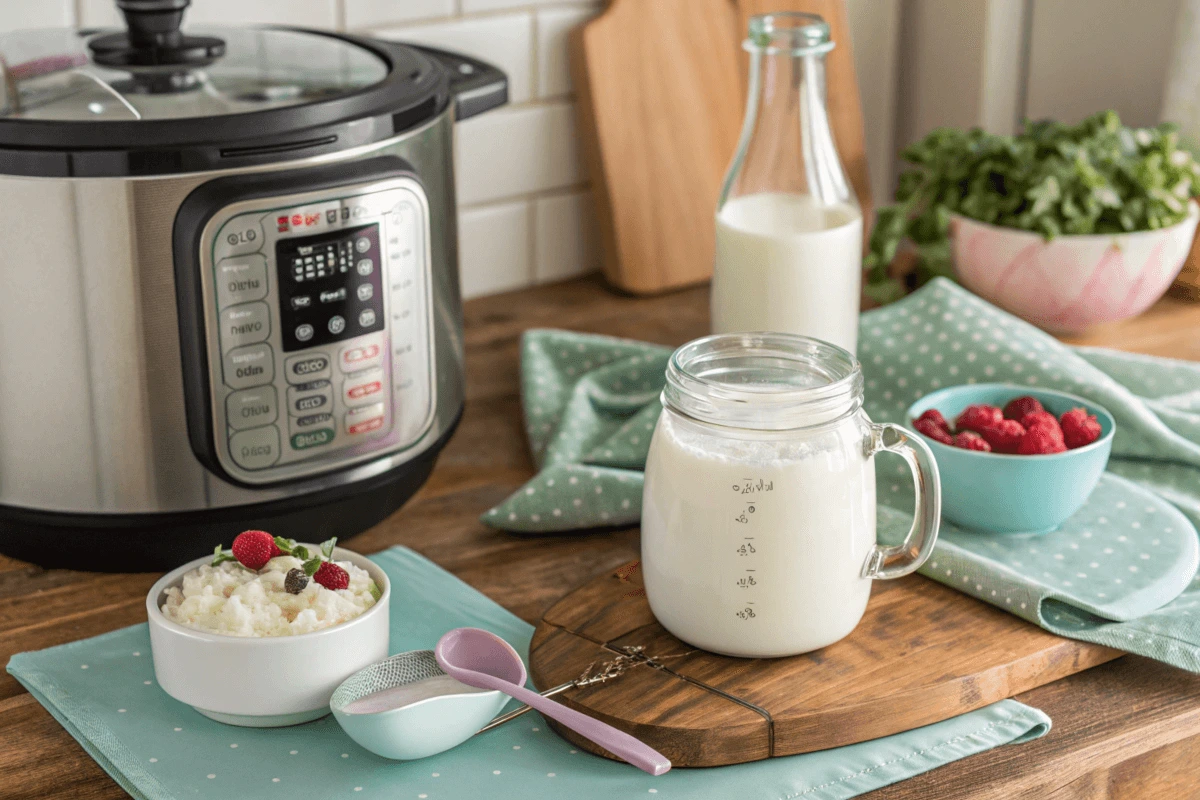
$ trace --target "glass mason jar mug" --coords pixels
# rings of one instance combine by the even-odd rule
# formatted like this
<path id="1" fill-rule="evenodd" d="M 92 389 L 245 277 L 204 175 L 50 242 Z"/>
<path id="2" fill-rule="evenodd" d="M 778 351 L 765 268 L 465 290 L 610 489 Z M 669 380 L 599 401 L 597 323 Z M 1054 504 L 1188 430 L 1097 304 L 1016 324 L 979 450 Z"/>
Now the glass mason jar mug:
<path id="1" fill-rule="evenodd" d="M 937 465 L 926 444 L 898 425 L 872 423 L 863 410 L 863 380 L 860 365 L 848 351 L 820 340 L 789 334 L 717 334 L 681 346 L 670 359 L 660 415 L 647 458 L 642 518 L 642 570 L 651 610 L 667 631 L 694 646 L 722 654 L 747 657 L 777 657 L 812 651 L 842 639 L 854 629 L 866 609 L 872 579 L 896 578 L 914 572 L 931 554 L 938 533 L 941 501 Z M 916 489 L 915 522 L 901 545 L 886 547 L 876 544 L 875 453 L 894 452 L 910 463 Z"/>

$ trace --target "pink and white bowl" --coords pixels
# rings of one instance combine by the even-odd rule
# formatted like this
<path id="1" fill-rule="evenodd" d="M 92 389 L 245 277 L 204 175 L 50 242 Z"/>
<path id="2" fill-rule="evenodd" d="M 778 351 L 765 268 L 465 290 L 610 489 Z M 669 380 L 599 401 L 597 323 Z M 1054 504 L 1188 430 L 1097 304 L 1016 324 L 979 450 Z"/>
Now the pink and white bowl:
<path id="1" fill-rule="evenodd" d="M 1041 328 L 1056 333 L 1078 333 L 1096 324 L 1118 321 L 1139 314 L 1161 298 L 1180 272 L 1190 249 L 1200 216 L 1200 206 L 1189 200 L 1187 218 L 1173 226 L 1157 230 L 1117 234 L 1062 235 L 1048 241 L 1039 233 L 997 226 L 958 215 L 952 217 L 950 238 L 952 259 L 958 280 L 974 293 Z"/>

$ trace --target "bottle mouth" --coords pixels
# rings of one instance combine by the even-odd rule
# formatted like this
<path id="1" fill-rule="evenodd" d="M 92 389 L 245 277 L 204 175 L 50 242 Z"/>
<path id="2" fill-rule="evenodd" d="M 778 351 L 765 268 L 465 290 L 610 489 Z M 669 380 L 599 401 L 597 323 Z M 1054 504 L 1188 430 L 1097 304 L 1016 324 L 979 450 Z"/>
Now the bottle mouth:
<path id="1" fill-rule="evenodd" d="M 834 48 L 828 23 L 819 15 L 800 12 L 777 12 L 750 17 L 749 34 L 742 47 L 749 52 L 771 55 L 784 54 L 797 56 L 827 53 Z"/>
<path id="2" fill-rule="evenodd" d="M 730 427 L 757 430 L 789 430 L 825 426 L 855 414 L 863 403 L 863 380 L 861 366 L 851 353 L 833 344 L 814 338 L 782 333 L 757 332 L 713 335 L 684 344 L 672 354 L 667 368 L 662 400 L 665 407 L 701 422 Z"/>

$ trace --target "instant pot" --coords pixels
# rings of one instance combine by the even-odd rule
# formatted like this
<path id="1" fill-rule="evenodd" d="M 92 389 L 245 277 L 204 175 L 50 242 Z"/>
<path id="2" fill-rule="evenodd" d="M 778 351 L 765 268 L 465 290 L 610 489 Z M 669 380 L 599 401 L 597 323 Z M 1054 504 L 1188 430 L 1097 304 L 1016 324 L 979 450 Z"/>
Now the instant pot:
<path id="1" fill-rule="evenodd" d="M 0 335 L 0 552 L 45 564 L 119 570 L 172 567 L 251 527 L 310 542 L 358 533 L 396 510 L 424 481 L 463 411 L 464 377 L 452 144 L 454 123 L 507 101 L 504 73 L 471 58 L 409 45 L 293 28 L 180 28 L 189 0 L 117 0 L 128 30 L 25 30 L 0 37 Z"/>

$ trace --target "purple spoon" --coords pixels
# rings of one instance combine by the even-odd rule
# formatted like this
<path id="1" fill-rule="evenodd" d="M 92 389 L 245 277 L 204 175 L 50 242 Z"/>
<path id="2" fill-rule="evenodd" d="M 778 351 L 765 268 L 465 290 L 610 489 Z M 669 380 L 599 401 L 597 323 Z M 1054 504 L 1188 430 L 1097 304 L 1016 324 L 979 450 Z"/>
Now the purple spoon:
<path id="1" fill-rule="evenodd" d="M 526 672 L 520 655 L 503 639 L 487 631 L 475 628 L 458 628 L 445 633 L 436 645 L 435 657 L 442 670 L 460 682 L 476 688 L 501 691 L 563 724 L 631 764 L 655 776 L 666 773 L 671 767 L 669 759 L 634 737 L 598 720 L 576 711 L 525 688 Z"/>

